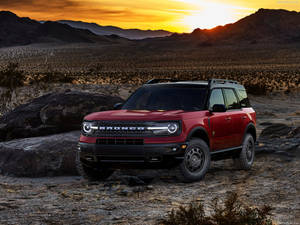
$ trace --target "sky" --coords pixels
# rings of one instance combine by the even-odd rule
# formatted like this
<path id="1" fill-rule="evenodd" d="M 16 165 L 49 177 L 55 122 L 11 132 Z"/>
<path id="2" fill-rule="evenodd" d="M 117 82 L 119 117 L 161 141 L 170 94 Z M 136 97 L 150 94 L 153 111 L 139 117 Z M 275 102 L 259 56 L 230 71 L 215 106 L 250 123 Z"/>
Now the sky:
<path id="1" fill-rule="evenodd" d="M 103 25 L 111 25 L 126 28 L 153 29 L 152 30 L 162 29 L 174 32 L 190 32 L 196 28 L 212 28 L 218 25 L 223 25 L 234 22 L 256 11 L 260 8 L 281 9 L 300 11 L 300 0 L 0 0 L 0 10 L 8 10 L 13 12 L 22 17 L 28 17 L 38 20 L 59 20 L 63 19 L 74 20 L 78 20 L 86 22 L 94 22 Z"/>

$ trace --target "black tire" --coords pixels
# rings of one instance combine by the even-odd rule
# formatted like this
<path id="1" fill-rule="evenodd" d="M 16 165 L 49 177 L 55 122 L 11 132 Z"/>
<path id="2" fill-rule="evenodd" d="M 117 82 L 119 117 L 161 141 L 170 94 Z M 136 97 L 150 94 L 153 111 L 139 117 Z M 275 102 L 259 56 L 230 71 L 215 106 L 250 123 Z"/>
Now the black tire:
<path id="1" fill-rule="evenodd" d="M 176 175 L 179 180 L 186 183 L 202 180 L 210 167 L 211 156 L 210 158 L 210 151 L 208 146 L 204 140 L 200 139 L 192 139 L 189 143 L 188 148 L 186 149 L 183 161 L 177 166 L 176 171 Z"/>
<path id="2" fill-rule="evenodd" d="M 80 155 L 80 149 L 78 149 L 76 153 L 76 167 L 79 174 L 81 176 L 85 179 L 89 181 L 103 181 L 112 175 L 114 171 L 109 169 L 101 169 L 92 167 L 82 163 Z"/>
<path id="3" fill-rule="evenodd" d="M 250 134 L 246 134 L 246 135 L 243 142 L 242 149 L 238 157 L 233 158 L 234 163 L 237 168 L 243 170 L 250 170 L 254 162 L 255 154 L 255 144 L 253 136 Z"/>

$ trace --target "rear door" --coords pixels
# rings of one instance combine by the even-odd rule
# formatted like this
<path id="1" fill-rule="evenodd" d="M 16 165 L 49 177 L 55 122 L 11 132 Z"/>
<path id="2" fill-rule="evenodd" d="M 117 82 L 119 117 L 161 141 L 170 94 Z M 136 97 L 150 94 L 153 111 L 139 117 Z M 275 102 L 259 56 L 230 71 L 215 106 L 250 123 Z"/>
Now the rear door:
<path id="1" fill-rule="evenodd" d="M 225 99 L 227 111 L 227 119 L 231 121 L 231 126 L 229 127 L 229 131 L 231 134 L 231 140 L 229 140 L 230 146 L 231 147 L 236 147 L 241 145 L 241 138 L 243 135 L 243 118 L 245 114 L 242 109 L 237 94 L 234 89 L 228 88 L 224 88 L 223 91 Z"/>
<path id="2" fill-rule="evenodd" d="M 232 138 L 232 128 L 231 130 L 232 124 L 232 120 L 228 118 L 228 113 L 226 112 L 214 112 L 209 116 L 210 126 L 210 135 L 212 142 L 212 151 L 217 150 L 229 148 L 232 144 L 230 141 Z M 216 88 L 211 91 L 211 93 L 209 103 L 209 109 L 211 110 L 214 104 L 224 104 L 225 106 L 225 101 L 222 90 L 221 88 Z"/>

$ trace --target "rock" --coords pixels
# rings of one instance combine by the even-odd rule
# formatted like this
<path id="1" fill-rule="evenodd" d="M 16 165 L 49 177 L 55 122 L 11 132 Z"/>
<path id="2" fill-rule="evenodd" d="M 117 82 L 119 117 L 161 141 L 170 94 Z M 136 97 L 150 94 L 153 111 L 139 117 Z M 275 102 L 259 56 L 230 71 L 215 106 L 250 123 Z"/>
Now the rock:
<path id="1" fill-rule="evenodd" d="M 128 188 L 125 188 L 116 193 L 119 195 L 122 196 L 132 196 L 133 195 L 133 191 L 132 190 Z"/>
<path id="2" fill-rule="evenodd" d="M 0 173 L 10 175 L 21 177 L 21 176 L 28 177 L 57 176 L 55 175 L 77 175 L 75 163 L 75 155 L 78 141 L 80 135 L 80 131 L 74 131 L 72 132 L 59 134 L 55 135 L 14 140 L 0 143 Z"/>
<path id="3" fill-rule="evenodd" d="M 4 210 L 6 208 L 11 209 L 15 209 L 19 208 L 18 203 L 11 202 L 5 201 L 0 201 L 0 211 L 1 209 Z"/>
<path id="4" fill-rule="evenodd" d="M 0 141 L 6 141 L 18 138 L 23 138 L 41 136 L 60 133 L 80 129 L 81 123 L 84 116 L 92 112 L 107 110 L 112 109 L 115 103 L 124 101 L 121 98 L 113 96 L 100 94 L 72 91 L 67 92 L 59 93 L 51 93 L 34 99 L 27 104 L 19 106 L 7 114 L 0 118 Z"/>
<path id="5" fill-rule="evenodd" d="M 290 137 L 296 138 L 300 138 L 300 126 L 296 128 L 291 132 Z"/>
<path id="6" fill-rule="evenodd" d="M 132 190 L 134 193 L 141 193 L 146 191 L 147 190 L 148 190 L 147 186 L 135 186 L 137 187 L 133 187 Z"/>
<path id="7" fill-rule="evenodd" d="M 293 158 L 300 156 L 299 150 L 300 146 L 300 127 L 290 127 L 284 124 L 273 124 L 265 128 L 262 132 L 259 138 L 259 143 L 256 148 L 257 151 L 261 153 L 268 153 L 275 154 L 286 160 L 290 161 Z"/>
<path id="8" fill-rule="evenodd" d="M 127 184 L 125 185 L 131 186 L 146 185 L 146 183 L 138 177 L 136 176 L 122 176 L 121 178 L 122 184 Z"/>
<path id="9" fill-rule="evenodd" d="M 259 124 L 262 126 L 269 126 L 273 124 L 270 122 L 263 122 Z"/>
<path id="10" fill-rule="evenodd" d="M 286 136 L 291 132 L 292 128 L 284 124 L 273 124 L 265 128 L 261 133 L 260 138 L 278 138 Z"/>

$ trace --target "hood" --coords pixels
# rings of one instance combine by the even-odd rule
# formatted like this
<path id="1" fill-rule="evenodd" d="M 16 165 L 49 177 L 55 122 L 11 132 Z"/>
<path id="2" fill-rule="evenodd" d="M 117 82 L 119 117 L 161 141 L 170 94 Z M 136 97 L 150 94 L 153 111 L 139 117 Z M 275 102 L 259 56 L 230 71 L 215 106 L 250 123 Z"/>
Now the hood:
<path id="1" fill-rule="evenodd" d="M 184 112 L 183 110 L 165 111 L 157 111 L 137 110 L 112 110 L 114 111 L 110 111 L 98 112 L 87 115 L 84 119 L 85 120 L 138 120 L 142 121 L 173 120 L 179 120 L 181 119 Z"/>

